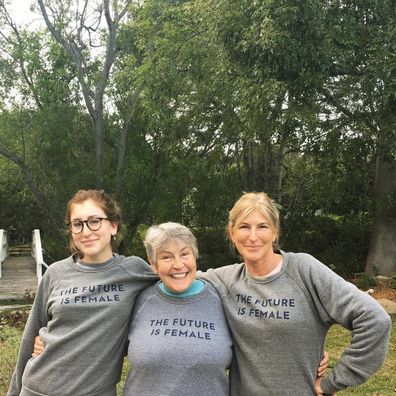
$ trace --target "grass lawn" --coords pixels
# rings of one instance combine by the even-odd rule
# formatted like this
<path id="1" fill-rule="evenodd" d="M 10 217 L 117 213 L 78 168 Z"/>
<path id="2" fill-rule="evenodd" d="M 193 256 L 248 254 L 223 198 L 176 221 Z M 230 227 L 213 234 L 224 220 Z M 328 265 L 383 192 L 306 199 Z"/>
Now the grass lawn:
<path id="1" fill-rule="evenodd" d="M 358 387 L 339 392 L 337 395 L 345 395 L 386 396 L 396 395 L 396 314 L 392 318 L 392 331 L 388 355 L 384 365 L 369 381 Z M 15 363 L 21 335 L 22 333 L 21 326 L 15 327 L 11 327 L 0 318 L 0 395 L 2 396 L 6 394 L 9 382 L 13 369 Z M 344 347 L 350 341 L 350 333 L 346 330 L 339 326 L 333 326 L 328 335 L 326 342 L 326 349 L 330 355 L 330 367 L 335 363 L 340 356 Z M 118 387 L 119 392 L 117 394 L 121 395 L 121 391 L 127 368 L 127 363 L 124 363 L 123 380 Z"/>
<path id="2" fill-rule="evenodd" d="M 22 330 L 13 327 L 5 326 L 0 324 L 0 395 L 2 396 L 6 395 L 8 387 L 9 381 L 11 377 L 16 360 L 20 339 L 22 334 Z"/>
<path id="3" fill-rule="evenodd" d="M 396 315 L 392 315 L 392 329 L 387 358 L 382 368 L 372 377 L 365 383 L 355 388 L 351 388 L 337 393 L 337 395 L 354 395 L 387 396 L 396 395 Z M 326 349 L 330 355 L 330 367 L 333 366 L 340 356 L 346 344 L 350 339 L 350 332 L 337 325 L 331 328 L 326 339 Z"/>

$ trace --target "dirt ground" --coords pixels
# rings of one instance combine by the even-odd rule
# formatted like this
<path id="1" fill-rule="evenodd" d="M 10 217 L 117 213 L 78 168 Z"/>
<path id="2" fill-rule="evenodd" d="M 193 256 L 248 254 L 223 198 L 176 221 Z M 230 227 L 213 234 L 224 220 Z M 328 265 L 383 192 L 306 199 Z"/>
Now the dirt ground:
<path id="1" fill-rule="evenodd" d="M 376 299 L 386 299 L 392 301 L 396 303 L 396 289 L 390 288 L 389 286 L 389 282 L 387 281 L 379 281 L 379 284 L 375 287 L 373 287 L 374 293 L 371 295 Z"/>

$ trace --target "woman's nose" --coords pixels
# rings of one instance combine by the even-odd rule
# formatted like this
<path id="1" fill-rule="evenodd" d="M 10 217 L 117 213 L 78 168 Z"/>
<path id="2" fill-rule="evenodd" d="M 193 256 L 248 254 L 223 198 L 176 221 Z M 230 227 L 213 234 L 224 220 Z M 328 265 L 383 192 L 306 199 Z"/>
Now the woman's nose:
<path id="1" fill-rule="evenodd" d="M 183 263 L 182 259 L 176 257 L 173 261 L 173 265 L 172 263 L 173 268 L 178 269 L 182 268 L 184 264 Z"/>
<path id="2" fill-rule="evenodd" d="M 249 236 L 250 241 L 251 240 L 256 240 L 257 238 L 257 233 L 255 228 L 251 228 Z"/>
<path id="3" fill-rule="evenodd" d="M 86 223 L 82 223 L 84 224 L 83 228 L 81 232 L 81 234 L 85 235 L 89 235 L 92 232 L 88 227 Z"/>

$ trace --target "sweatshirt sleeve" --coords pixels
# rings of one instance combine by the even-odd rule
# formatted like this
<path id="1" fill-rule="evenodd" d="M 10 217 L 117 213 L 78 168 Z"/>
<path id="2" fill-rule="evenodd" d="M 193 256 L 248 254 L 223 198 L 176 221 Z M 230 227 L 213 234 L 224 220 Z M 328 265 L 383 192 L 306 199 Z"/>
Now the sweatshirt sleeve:
<path id="1" fill-rule="evenodd" d="M 239 279 L 241 277 L 244 270 L 244 264 L 233 264 L 213 269 L 211 268 L 205 272 L 197 271 L 197 278 L 205 280 L 211 284 L 216 290 L 221 297 L 229 295 L 229 290 L 235 279 Z"/>
<path id="2" fill-rule="evenodd" d="M 125 269 L 133 279 L 137 282 L 141 282 L 142 284 L 141 289 L 151 285 L 157 282 L 159 278 L 158 275 L 153 272 L 150 265 L 146 261 L 139 257 L 135 256 L 131 256 L 124 258 L 122 264 Z"/>
<path id="3" fill-rule="evenodd" d="M 17 363 L 12 376 L 7 396 L 17 396 L 20 394 L 22 386 L 22 377 L 27 363 L 31 357 L 33 350 L 35 337 L 39 334 L 40 328 L 46 326 L 49 320 L 46 308 L 49 292 L 50 277 L 49 270 L 46 271 L 38 287 L 34 302 L 24 329 L 18 356 Z"/>
<path id="4" fill-rule="evenodd" d="M 317 260 L 310 256 L 306 255 L 306 261 L 302 266 L 306 284 L 309 288 L 322 320 L 327 320 L 331 323 L 336 323 L 341 325 L 352 332 L 351 342 L 344 350 L 341 357 L 332 370 L 321 382 L 322 389 L 327 394 L 331 394 L 351 386 L 357 386 L 365 381 L 382 366 L 386 356 L 391 326 L 390 317 L 376 300 L 339 276 Z M 312 265 L 306 265 L 308 261 Z"/>

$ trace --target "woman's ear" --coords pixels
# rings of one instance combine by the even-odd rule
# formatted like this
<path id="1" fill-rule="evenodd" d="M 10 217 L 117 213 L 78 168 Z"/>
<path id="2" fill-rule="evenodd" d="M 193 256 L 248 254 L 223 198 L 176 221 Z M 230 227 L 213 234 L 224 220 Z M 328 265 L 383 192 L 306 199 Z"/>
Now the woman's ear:
<path id="1" fill-rule="evenodd" d="M 233 228 L 231 224 L 228 224 L 228 234 L 230 239 L 233 244 L 234 244 Z"/>
<path id="2" fill-rule="evenodd" d="M 111 223 L 111 235 L 114 236 L 117 234 L 118 230 L 118 224 L 114 223 Z"/>
<path id="3" fill-rule="evenodd" d="M 152 261 L 151 257 L 148 257 L 148 261 L 154 273 L 158 273 L 158 271 L 156 265 L 155 266 L 153 259 Z"/>

